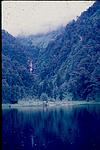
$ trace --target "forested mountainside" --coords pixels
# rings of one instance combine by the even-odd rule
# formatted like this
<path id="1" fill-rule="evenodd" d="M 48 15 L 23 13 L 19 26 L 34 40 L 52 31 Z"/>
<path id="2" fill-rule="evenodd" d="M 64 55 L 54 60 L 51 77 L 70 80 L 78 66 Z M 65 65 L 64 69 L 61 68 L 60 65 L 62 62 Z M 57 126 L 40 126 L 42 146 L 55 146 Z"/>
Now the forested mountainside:
<path id="1" fill-rule="evenodd" d="M 59 27 L 59 28 L 53 31 L 47 33 L 34 35 L 24 36 L 26 35 L 22 36 L 24 35 L 19 35 L 17 36 L 17 40 L 22 44 L 27 45 L 25 46 L 30 45 L 28 46 L 32 45 L 37 46 L 41 49 L 42 49 L 42 52 L 44 48 L 45 49 L 49 43 L 50 42 L 55 40 L 57 36 L 61 34 L 63 30 L 64 32 L 65 28 L 63 27 Z"/>
<path id="2" fill-rule="evenodd" d="M 19 100 L 17 99 L 25 97 L 30 94 L 31 90 L 30 87 L 33 87 L 34 90 L 34 84 L 36 87 L 35 80 L 32 74 L 30 74 L 30 63 L 33 58 L 34 58 L 33 62 L 35 63 L 38 57 L 39 49 L 33 46 L 27 46 L 27 47 L 20 44 L 15 37 L 14 37 L 7 32 L 3 30 L 2 33 L 2 96 L 3 102 L 9 102 L 13 100 L 14 101 Z M 32 89 L 32 93 L 34 93 L 33 91 Z"/>
<path id="3" fill-rule="evenodd" d="M 76 21 L 74 20 L 72 21 L 64 27 L 56 31 L 47 34 L 35 36 L 19 37 L 14 37 L 6 31 L 2 30 L 2 102 L 5 103 L 16 102 L 21 99 L 27 97 L 32 97 L 40 99 L 44 92 L 50 99 L 52 98 L 56 100 L 60 99 L 60 100 L 64 99 L 68 100 L 93 100 L 100 101 L 100 2 L 96 1 L 88 10 L 82 13 L 80 17 L 78 17 Z"/>

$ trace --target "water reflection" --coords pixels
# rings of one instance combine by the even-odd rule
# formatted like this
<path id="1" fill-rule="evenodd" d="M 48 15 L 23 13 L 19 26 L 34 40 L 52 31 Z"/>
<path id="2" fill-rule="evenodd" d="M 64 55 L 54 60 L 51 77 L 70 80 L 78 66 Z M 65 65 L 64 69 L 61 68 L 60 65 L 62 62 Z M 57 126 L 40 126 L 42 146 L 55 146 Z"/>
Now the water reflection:
<path id="1" fill-rule="evenodd" d="M 100 150 L 100 106 L 95 106 L 97 105 L 91 106 L 81 106 L 55 108 L 49 109 L 41 109 L 37 110 L 31 109 L 7 109 L 3 110 L 2 117 L 2 142 L 3 142 L 2 146 L 3 150 L 54 150 L 58 149 L 67 150 Z"/>

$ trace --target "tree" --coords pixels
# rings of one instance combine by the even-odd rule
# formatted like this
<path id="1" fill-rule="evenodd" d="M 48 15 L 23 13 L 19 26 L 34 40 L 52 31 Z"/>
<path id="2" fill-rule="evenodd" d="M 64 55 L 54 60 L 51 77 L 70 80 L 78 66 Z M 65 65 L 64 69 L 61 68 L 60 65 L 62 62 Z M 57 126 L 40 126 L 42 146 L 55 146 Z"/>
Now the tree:
<path id="1" fill-rule="evenodd" d="M 59 98 L 62 102 L 63 96 L 63 92 L 64 91 L 60 90 L 59 94 Z"/>
<path id="2" fill-rule="evenodd" d="M 44 101 L 48 102 L 48 97 L 46 93 L 42 93 L 40 97 L 41 100 Z"/>
<path id="3" fill-rule="evenodd" d="M 51 80 L 50 82 L 48 82 L 47 88 L 46 92 L 49 97 L 53 98 L 53 84 Z"/>
<path id="4" fill-rule="evenodd" d="M 38 97 L 39 99 L 43 91 L 43 84 L 41 82 L 38 86 Z"/>
<path id="5" fill-rule="evenodd" d="M 57 87 L 60 87 L 61 83 L 62 83 L 61 76 L 60 74 L 57 74 L 57 77 L 56 81 Z"/>

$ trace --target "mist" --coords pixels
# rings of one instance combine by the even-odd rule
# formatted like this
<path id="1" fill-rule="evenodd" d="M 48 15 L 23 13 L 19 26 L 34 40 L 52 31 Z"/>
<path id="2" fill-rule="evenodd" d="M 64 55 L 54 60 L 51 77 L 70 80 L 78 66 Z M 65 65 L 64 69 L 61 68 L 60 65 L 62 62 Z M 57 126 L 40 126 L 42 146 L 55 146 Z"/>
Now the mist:
<path id="1" fill-rule="evenodd" d="M 64 26 L 70 21 L 78 16 L 95 2 L 91 1 L 49 1 L 3 1 L 2 4 L 2 29 L 4 29 L 11 33 L 12 35 L 16 36 L 20 34 L 27 35 L 32 34 L 45 33 L 54 30 L 59 27 L 62 26 Z"/>

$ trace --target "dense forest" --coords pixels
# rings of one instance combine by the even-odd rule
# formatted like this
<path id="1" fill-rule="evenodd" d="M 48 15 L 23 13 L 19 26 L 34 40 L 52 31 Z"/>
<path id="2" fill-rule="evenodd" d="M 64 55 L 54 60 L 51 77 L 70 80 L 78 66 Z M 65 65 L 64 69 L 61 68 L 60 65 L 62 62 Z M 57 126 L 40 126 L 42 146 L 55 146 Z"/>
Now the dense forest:
<path id="1" fill-rule="evenodd" d="M 48 99 L 61 100 L 65 99 L 68 100 L 91 100 L 100 101 L 100 2 L 96 1 L 93 5 L 81 14 L 77 19 L 78 20 L 73 20 L 66 25 L 65 27 L 61 27 L 55 31 L 45 34 L 25 36 L 20 36 L 14 37 L 6 31 L 2 29 L 2 103 L 12 103 L 17 102 L 22 99 L 25 98 L 41 99 L 41 97 L 48 97 Z"/>

